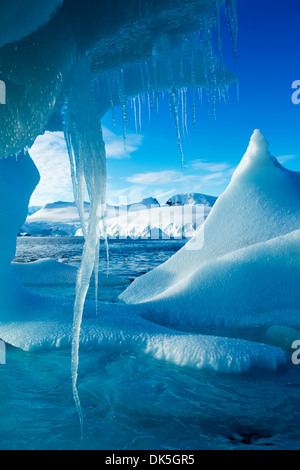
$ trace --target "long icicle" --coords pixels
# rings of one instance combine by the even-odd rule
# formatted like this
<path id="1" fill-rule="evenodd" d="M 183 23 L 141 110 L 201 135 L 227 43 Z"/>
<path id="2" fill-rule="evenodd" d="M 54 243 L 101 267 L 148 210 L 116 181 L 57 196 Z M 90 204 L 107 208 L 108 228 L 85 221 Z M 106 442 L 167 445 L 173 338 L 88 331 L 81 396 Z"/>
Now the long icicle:
<path id="1" fill-rule="evenodd" d="M 99 225 L 105 211 L 106 191 L 106 160 L 105 145 L 103 139 L 100 119 L 95 102 L 92 79 L 87 58 L 80 58 L 76 67 L 68 90 L 67 109 L 64 113 L 64 128 L 70 156 L 70 160 L 73 165 L 72 175 L 75 189 L 79 181 L 85 181 L 90 199 L 90 211 L 87 229 L 83 228 L 85 239 L 81 265 L 77 278 L 72 335 L 72 346 L 71 369 L 73 394 L 80 422 L 81 430 L 83 437 L 83 417 L 77 385 L 79 362 L 79 350 L 81 326 L 84 306 L 92 275 L 95 269 L 96 287 L 98 284 L 98 272 L 95 268 L 98 264 L 100 231 Z M 79 209 L 84 207 L 83 193 L 81 189 L 77 194 L 77 202 Z"/>

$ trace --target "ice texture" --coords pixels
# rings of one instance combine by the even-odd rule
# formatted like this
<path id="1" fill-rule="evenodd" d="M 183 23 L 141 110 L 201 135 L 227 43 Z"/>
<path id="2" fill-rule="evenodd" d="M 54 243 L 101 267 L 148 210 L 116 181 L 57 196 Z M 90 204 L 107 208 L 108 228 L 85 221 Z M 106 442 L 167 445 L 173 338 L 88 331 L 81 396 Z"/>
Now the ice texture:
<path id="1" fill-rule="evenodd" d="M 77 281 L 78 268 L 74 266 L 65 264 L 56 260 L 48 258 L 29 263 L 12 263 L 12 269 L 16 276 L 24 285 L 28 286 L 75 286 Z M 122 286 L 122 285 L 126 286 L 129 282 L 125 279 L 115 275 L 108 275 L 104 273 L 99 273 L 99 281 L 102 287 L 115 285 Z M 94 283 L 92 278 L 90 283 L 91 287 Z"/>
<path id="2" fill-rule="evenodd" d="M 147 354 L 157 359 L 174 364 L 180 367 L 189 367 L 197 369 L 208 369 L 223 373 L 244 373 L 253 368 L 262 368 L 268 370 L 275 370 L 286 362 L 284 353 L 278 348 L 262 344 L 235 339 L 189 334 L 176 331 L 157 325 L 140 317 L 138 307 L 114 304 L 101 304 L 101 315 L 96 317 L 94 303 L 86 302 L 84 315 L 80 337 L 80 347 L 95 351 L 99 348 L 110 347 Z M 12 322 L 1 320 L 0 325 L 0 336 L 5 342 L 25 351 L 35 351 L 69 347 L 72 341 L 72 327 L 73 305 L 71 301 L 32 294 L 24 291 L 23 300 L 23 316 L 19 311 L 18 318 Z"/>
<path id="3" fill-rule="evenodd" d="M 99 258 L 100 224 L 105 216 L 106 192 L 106 152 L 102 134 L 101 117 L 96 106 L 93 90 L 93 83 L 87 58 L 81 58 L 78 62 L 70 83 L 63 111 L 64 130 L 69 154 L 75 199 L 77 205 L 85 240 L 80 268 L 78 272 L 74 310 L 72 345 L 72 362 L 71 366 L 73 390 L 75 401 L 82 426 L 83 420 L 77 388 L 77 383 L 79 360 L 79 338 L 84 306 L 92 275 L 95 274 L 95 281 L 96 297 L 98 290 L 98 272 Z M 87 228 L 85 224 L 84 207 L 84 188 L 86 184 L 90 201 L 90 207 Z"/>
<path id="4" fill-rule="evenodd" d="M 121 299 L 128 303 L 144 304 L 145 317 L 169 323 L 190 324 L 194 325 L 207 324 L 246 325 L 261 324 L 270 325 L 277 319 L 291 326 L 299 324 L 300 293 L 299 289 L 300 277 L 300 174 L 285 169 L 269 154 L 267 141 L 257 129 L 252 137 L 247 151 L 235 173 L 227 190 L 217 201 L 205 223 L 199 230 L 196 236 L 179 252 L 164 264 L 138 279 L 121 295 Z M 288 314 L 284 311 L 294 310 L 294 314 Z"/>
<path id="5" fill-rule="evenodd" d="M 135 0 L 118 0 L 104 3 L 91 0 L 65 0 L 61 9 L 59 0 L 40 2 L 33 0 L 9 2 L 2 0 L 0 4 L 6 7 L 7 15 L 1 18 L 2 44 L 24 38 L 19 41 L 0 47 L 1 79 L 6 83 L 8 104 L 0 117 L 0 157 L 12 155 L 33 144 L 34 140 L 46 130 L 62 130 L 61 111 L 68 93 L 70 78 L 76 74 L 77 63 L 87 60 L 98 96 L 98 111 L 102 116 L 114 106 L 121 106 L 124 120 L 124 139 L 126 134 L 128 99 L 133 98 L 135 104 L 136 122 L 141 124 L 141 106 L 149 106 L 149 110 L 156 109 L 159 91 L 165 91 L 170 94 L 175 119 L 177 136 L 180 142 L 177 123 L 180 113 L 186 125 L 186 100 L 188 89 L 192 90 L 193 97 L 197 96 L 197 90 L 206 90 L 211 104 L 215 107 L 215 95 L 225 96 L 229 85 L 236 81 L 236 77 L 218 59 L 213 49 L 213 31 L 220 13 L 220 8 L 216 9 L 214 0 L 160 0 L 155 2 Z M 230 31 L 237 30 L 236 22 L 229 21 Z M 9 31 L 19 31 L 18 35 L 7 36 Z M 219 5 L 223 9 L 225 1 L 219 1 Z M 36 8 L 25 8 L 36 4 Z M 12 21 L 15 27 L 11 28 Z"/>
<path id="6" fill-rule="evenodd" d="M 43 0 L 42 2 L 39 0 L 1 0 L 0 3 L 1 12 L 2 12 L 0 19 L 0 47 L 16 41 L 29 35 L 46 25 L 51 18 L 63 4 L 63 0 Z"/>

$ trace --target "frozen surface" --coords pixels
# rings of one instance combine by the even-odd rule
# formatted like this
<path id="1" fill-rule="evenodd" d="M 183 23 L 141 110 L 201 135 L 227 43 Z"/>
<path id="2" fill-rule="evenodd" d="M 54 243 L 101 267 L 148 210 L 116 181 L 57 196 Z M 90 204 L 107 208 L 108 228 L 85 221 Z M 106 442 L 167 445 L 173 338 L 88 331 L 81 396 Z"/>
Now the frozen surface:
<path id="1" fill-rule="evenodd" d="M 22 284 L 40 286 L 38 285 L 69 286 L 75 286 L 77 280 L 78 268 L 74 266 L 64 264 L 52 259 L 45 259 L 30 263 L 12 263 L 12 267 L 13 271 Z M 104 274 L 99 274 L 99 283 L 103 286 L 126 284 L 127 282 L 118 276 L 111 276 Z M 95 284 L 94 283 L 93 279 L 91 279 L 91 285 Z"/>
<path id="2" fill-rule="evenodd" d="M 163 265 L 137 280 L 122 294 L 121 299 L 129 303 L 142 303 L 147 310 L 146 316 L 157 321 L 176 324 L 198 324 L 211 323 L 235 325 L 240 324 L 272 324 L 275 318 L 291 325 L 298 324 L 300 301 L 299 285 L 300 273 L 299 229 L 300 225 L 300 175 L 284 169 L 268 151 L 268 145 L 261 133 L 257 130 L 253 134 L 249 147 L 228 188 L 216 203 L 207 220 L 198 233 L 180 252 Z M 291 314 L 284 311 L 295 310 Z"/>
<path id="3" fill-rule="evenodd" d="M 261 368 L 276 370 L 278 366 L 285 363 L 284 353 L 279 349 L 271 346 L 239 340 L 180 333 L 149 322 L 136 315 L 138 308 L 121 305 L 101 304 L 101 316 L 96 317 L 94 303 L 87 302 L 80 337 L 80 345 L 89 349 L 95 349 L 110 346 L 141 351 L 158 359 L 182 366 L 210 369 L 225 373 L 238 373 L 245 372 L 252 368 Z M 23 306 L 23 310 L 14 321 L 0 321 L 0 337 L 9 344 L 27 351 L 31 351 L 67 347 L 72 341 L 73 302 L 56 298 L 40 296 L 26 292 L 19 299 Z"/>

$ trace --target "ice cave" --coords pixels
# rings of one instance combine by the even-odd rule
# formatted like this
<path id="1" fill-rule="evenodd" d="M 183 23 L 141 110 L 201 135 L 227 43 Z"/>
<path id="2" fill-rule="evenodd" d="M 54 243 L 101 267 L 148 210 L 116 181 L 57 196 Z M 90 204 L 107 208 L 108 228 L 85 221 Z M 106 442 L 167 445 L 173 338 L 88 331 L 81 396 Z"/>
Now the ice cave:
<path id="1" fill-rule="evenodd" d="M 226 102 L 229 87 L 237 85 L 238 79 L 226 66 L 226 59 L 223 55 L 220 14 L 226 15 L 234 58 L 237 52 L 238 21 L 236 0 L 115 0 L 106 2 L 91 0 L 0 0 L 2 14 L 0 21 L 0 78 L 6 85 L 6 105 L 0 108 L 0 177 L 1 219 L 5 221 L 5 231 L 1 230 L 0 289 L 0 338 L 7 344 L 25 351 L 42 351 L 72 346 L 71 369 L 73 392 L 82 427 L 84 420 L 77 388 L 80 350 L 102 349 L 108 345 L 135 350 L 178 366 L 236 374 L 259 368 L 275 371 L 286 364 L 287 359 L 281 342 L 255 341 L 245 333 L 248 327 L 278 327 L 277 339 L 282 327 L 300 329 L 300 174 L 286 169 L 269 153 L 267 141 L 259 130 L 249 129 L 250 143 L 226 191 L 218 200 L 207 219 L 194 238 L 164 264 L 135 280 L 120 296 L 121 304 L 99 303 L 85 300 L 90 284 L 106 283 L 106 276 L 98 272 L 99 263 L 100 225 L 105 224 L 106 186 L 106 156 L 101 124 L 102 116 L 118 107 L 122 109 L 124 146 L 126 142 L 128 113 L 133 112 L 136 129 L 142 128 L 141 107 L 157 108 L 161 94 L 168 97 L 171 116 L 174 122 L 174 138 L 178 143 L 178 158 L 184 166 L 182 139 L 189 118 L 195 124 L 196 96 L 205 93 L 213 117 L 219 100 Z M 36 138 L 46 131 L 63 131 L 67 143 L 74 193 L 85 241 L 81 265 L 76 278 L 74 270 L 63 272 L 53 263 L 38 263 L 24 270 L 11 263 L 15 256 L 17 235 L 26 218 L 30 198 L 39 181 L 39 173 L 28 153 Z M 22 285 L 22 278 L 50 276 L 44 282 L 52 283 L 54 269 L 65 284 L 70 275 L 76 284 L 76 301 L 32 293 Z M 91 203 L 88 224 L 84 212 L 85 187 Z M 187 116 L 187 95 L 192 101 L 192 116 Z M 219 327 L 224 328 L 224 336 L 212 333 Z"/>

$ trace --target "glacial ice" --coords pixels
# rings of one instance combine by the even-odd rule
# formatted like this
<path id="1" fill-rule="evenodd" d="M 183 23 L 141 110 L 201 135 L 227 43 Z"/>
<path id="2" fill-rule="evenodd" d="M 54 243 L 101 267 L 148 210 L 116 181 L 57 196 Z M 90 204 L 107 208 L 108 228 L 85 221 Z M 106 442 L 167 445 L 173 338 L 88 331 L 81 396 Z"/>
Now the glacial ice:
<path id="1" fill-rule="evenodd" d="M 7 86 L 9 104 L 0 117 L 0 139 L 1 157 L 13 155 L 26 146 L 30 147 L 37 136 L 47 129 L 64 130 L 69 152 L 74 191 L 85 241 L 82 264 L 78 277 L 74 315 L 72 354 L 72 372 L 73 388 L 79 413 L 80 407 L 76 387 L 78 363 L 79 336 L 85 298 L 93 271 L 99 260 L 99 221 L 105 225 L 103 207 L 105 203 L 105 150 L 100 123 L 104 108 L 100 98 L 96 107 L 93 90 L 101 89 L 100 78 L 111 73 L 115 78 L 105 76 L 109 84 L 109 107 L 116 105 L 113 96 L 115 84 L 118 104 L 122 107 L 124 134 L 124 144 L 126 139 L 127 107 L 127 98 L 138 96 L 140 122 L 142 97 L 140 93 L 145 93 L 150 110 L 155 97 L 160 89 L 157 84 L 163 75 L 162 89 L 168 91 L 175 121 L 176 131 L 182 159 L 183 155 L 180 138 L 178 98 L 182 91 L 175 85 L 178 77 L 185 86 L 191 84 L 193 100 L 193 121 L 195 125 L 195 95 L 197 83 L 203 83 L 208 92 L 214 110 L 217 89 L 223 96 L 227 87 L 234 79 L 217 60 L 213 50 L 212 33 L 220 11 L 212 0 L 169 2 L 165 0 L 159 2 L 135 1 L 129 3 L 122 1 L 117 3 L 74 0 L 65 0 L 61 9 L 45 27 L 33 33 L 46 20 L 40 15 L 38 24 L 32 24 L 32 30 L 26 31 L 27 22 L 25 17 L 22 35 L 32 33 L 20 43 L 8 45 L 0 49 L 1 75 Z M 131 95 L 126 88 L 125 77 L 134 64 L 134 81 L 136 86 L 137 70 L 141 70 L 142 88 Z M 235 0 L 229 0 L 226 5 L 228 22 L 231 33 L 236 33 L 236 15 L 232 7 Z M 85 227 L 83 189 L 86 183 L 91 202 L 88 227 Z M 204 66 L 200 66 L 201 74 L 197 77 L 196 50 L 200 51 L 199 59 L 204 59 Z M 195 37 L 201 37 L 200 45 L 195 45 Z M 50 15 L 46 10 L 50 3 L 46 3 L 43 13 Z M 175 52 L 181 44 L 182 55 Z M 176 59 L 175 68 L 172 62 L 172 53 Z M 183 70 L 189 64 L 187 76 Z M 218 7 L 225 2 L 219 0 Z"/>
<path id="2" fill-rule="evenodd" d="M 69 347 L 73 339 L 73 301 L 66 299 L 39 295 L 25 289 L 13 271 L 20 268 L 19 275 L 25 279 L 27 269 L 27 281 L 45 272 L 43 265 L 49 265 L 49 260 L 22 267 L 10 264 L 14 256 L 16 245 L 16 235 L 26 216 L 30 196 L 39 179 L 38 173 L 29 155 L 23 152 L 20 156 L 0 160 L 0 196 L 7 221 L 5 230 L 0 233 L 1 262 L 0 267 L 0 338 L 13 346 L 27 351 L 44 350 L 55 348 Z M 206 368 L 227 373 L 240 373 L 256 367 L 274 370 L 285 362 L 285 355 L 280 349 L 265 345 L 242 340 L 195 335 L 179 332 L 160 326 L 141 318 L 141 307 L 100 303 L 101 315 L 96 316 L 95 302 L 86 302 L 81 332 L 79 336 L 79 342 L 82 347 L 91 349 L 107 347 L 123 347 L 127 350 L 135 350 L 151 355 L 157 359 L 168 361 L 179 366 L 185 366 L 197 368 Z M 56 263 L 50 262 L 49 281 L 53 280 L 53 272 L 63 268 Z M 70 276 L 69 269 L 66 273 L 66 277 Z"/>
<path id="3" fill-rule="evenodd" d="M 153 271 L 138 279 L 120 296 L 126 303 L 143 304 L 146 318 L 166 324 L 195 325 L 212 324 L 232 326 L 271 325 L 275 322 L 291 326 L 299 326 L 300 318 L 300 203 L 300 174 L 284 169 L 268 151 L 268 143 L 257 129 L 251 139 L 249 147 L 234 175 L 228 188 L 215 204 L 208 218 L 195 237 L 184 248 L 168 261 Z"/>
<path id="4" fill-rule="evenodd" d="M 63 0 L 43 0 L 43 3 L 39 0 L 1 0 L 0 5 L 2 13 L 0 19 L 0 47 L 19 40 L 38 30 L 47 24 L 52 16 L 56 13 L 58 9 L 62 6 Z"/>
<path id="5" fill-rule="evenodd" d="M 114 304 L 101 304 L 101 315 L 96 316 L 94 303 L 86 302 L 80 337 L 80 346 L 91 350 L 95 350 L 110 347 L 136 351 L 150 355 L 156 359 L 165 361 L 181 367 L 189 367 L 199 369 L 209 369 L 223 373 L 244 373 L 253 368 L 261 368 L 269 370 L 275 370 L 286 362 L 284 353 L 278 348 L 272 346 L 235 339 L 197 335 L 182 333 L 157 325 L 144 319 L 139 315 L 139 307 Z M 49 350 L 55 348 L 67 348 L 72 341 L 73 304 L 70 300 L 36 295 L 24 290 L 18 293 L 17 317 L 12 321 L 1 319 L 0 326 L 0 337 L 8 344 L 26 351 Z"/>

